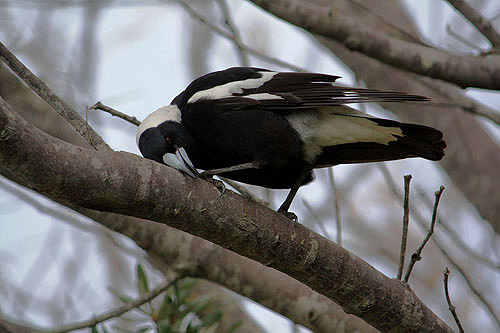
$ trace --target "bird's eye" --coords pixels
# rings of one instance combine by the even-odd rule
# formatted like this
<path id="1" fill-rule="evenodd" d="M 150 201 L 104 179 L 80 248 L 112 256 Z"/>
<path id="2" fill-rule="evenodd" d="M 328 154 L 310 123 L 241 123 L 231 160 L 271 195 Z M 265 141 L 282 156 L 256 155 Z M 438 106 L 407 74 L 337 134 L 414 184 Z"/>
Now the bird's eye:
<path id="1" fill-rule="evenodd" d="M 173 143 L 171 138 L 167 136 L 164 137 L 168 145 L 171 145 Z"/>

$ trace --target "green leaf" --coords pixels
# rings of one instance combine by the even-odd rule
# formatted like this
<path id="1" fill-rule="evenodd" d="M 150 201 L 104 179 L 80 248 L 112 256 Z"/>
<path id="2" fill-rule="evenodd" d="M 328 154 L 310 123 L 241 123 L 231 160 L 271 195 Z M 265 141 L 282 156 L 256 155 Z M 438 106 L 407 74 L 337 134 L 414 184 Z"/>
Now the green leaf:
<path id="1" fill-rule="evenodd" d="M 137 285 L 140 295 L 143 295 L 149 291 L 149 289 L 147 277 L 145 272 L 140 264 L 138 264 L 137 267 L 137 271 L 138 285 Z"/>
<path id="2" fill-rule="evenodd" d="M 93 326 L 91 332 L 94 333 L 98 333 L 97 324 Z"/>
<path id="3" fill-rule="evenodd" d="M 174 310 L 173 301 L 172 297 L 169 295 L 165 294 L 161 305 L 157 315 L 157 321 L 162 321 L 170 318 Z"/>

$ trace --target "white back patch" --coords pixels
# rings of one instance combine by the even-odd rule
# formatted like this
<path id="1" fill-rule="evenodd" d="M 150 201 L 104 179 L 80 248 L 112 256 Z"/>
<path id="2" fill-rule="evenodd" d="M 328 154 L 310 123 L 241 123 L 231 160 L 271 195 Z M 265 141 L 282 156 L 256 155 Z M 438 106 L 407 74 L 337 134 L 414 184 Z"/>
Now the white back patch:
<path id="1" fill-rule="evenodd" d="M 181 113 L 177 105 L 167 105 L 169 106 L 164 106 L 154 111 L 145 118 L 141 123 L 138 128 L 136 136 L 136 142 L 138 146 L 140 135 L 146 130 L 150 128 L 155 127 L 166 121 L 172 121 L 180 123 L 181 121 Z"/>
<path id="2" fill-rule="evenodd" d="M 278 72 L 272 72 L 260 71 L 261 77 L 259 78 L 253 78 L 239 81 L 235 81 L 231 82 L 204 90 L 199 91 L 192 95 L 189 99 L 187 103 L 193 103 L 199 100 L 212 100 L 219 99 L 227 97 L 231 97 L 233 93 L 241 93 L 244 91 L 241 89 L 251 89 L 258 88 L 266 82 L 272 79 Z M 264 95 L 262 94 L 254 94 L 257 95 Z"/>

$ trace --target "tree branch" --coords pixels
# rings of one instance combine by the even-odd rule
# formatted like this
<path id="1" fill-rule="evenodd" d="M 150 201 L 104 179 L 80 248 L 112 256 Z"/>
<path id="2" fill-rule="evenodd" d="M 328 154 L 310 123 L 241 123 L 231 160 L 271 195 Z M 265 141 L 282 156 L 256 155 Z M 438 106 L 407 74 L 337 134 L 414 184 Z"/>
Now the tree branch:
<path id="1" fill-rule="evenodd" d="M 352 21 L 341 12 L 331 5 L 327 6 L 319 0 L 305 2 L 300 0 L 251 0 L 252 2 L 273 14 L 312 33 L 317 34 L 333 39 L 353 51 L 357 51 L 392 66 L 419 74 L 454 83 L 462 87 L 473 87 L 496 90 L 500 90 L 500 56 L 489 56 L 485 57 L 471 56 L 458 56 L 430 47 L 398 39 L 365 27 Z"/>
<path id="2" fill-rule="evenodd" d="M 417 261 L 421 260 L 421 254 L 423 249 L 428 241 L 432 235 L 434 231 L 434 227 L 437 219 L 437 210 L 439 202 L 441 195 L 444 190 L 444 186 L 441 186 L 439 190 L 435 192 L 435 202 L 433 208 L 431 222 L 430 227 L 424 239 L 418 249 L 412 254 L 410 263 L 408 267 L 404 278 L 404 282 L 408 282 L 411 273 L 413 268 Z"/>
<path id="3" fill-rule="evenodd" d="M 97 150 L 106 149 L 111 149 L 103 140 L 74 110 L 61 99 L 41 80 L 37 77 L 13 54 L 0 42 L 0 59 L 6 63 L 11 69 L 14 72 L 34 91 L 58 113 L 68 121 L 73 127 L 85 140 L 90 142 Z"/>
<path id="4" fill-rule="evenodd" d="M 448 3 L 456 9 L 460 13 L 470 22 L 474 25 L 481 34 L 488 39 L 494 49 L 500 47 L 500 35 L 495 29 L 489 20 L 487 19 L 479 12 L 465 1 L 463 0 L 448 0 Z"/>
<path id="5" fill-rule="evenodd" d="M 94 327 L 98 324 L 110 319 L 120 316 L 125 313 L 138 307 L 152 300 L 160 294 L 164 292 L 169 287 L 179 279 L 175 279 L 172 281 L 164 282 L 150 291 L 146 293 L 140 297 L 117 308 L 107 312 L 103 313 L 88 320 L 71 324 L 58 326 L 50 332 L 57 333 L 62 333 L 81 329 Z"/>
<path id="6" fill-rule="evenodd" d="M 448 286 L 448 280 L 450 272 L 447 266 L 443 274 L 444 276 L 443 280 L 444 282 L 445 295 L 449 309 L 459 329 L 459 333 L 464 333 L 464 329 L 463 328 L 456 312 L 456 307 L 452 304 L 449 293 Z"/>
<path id="7" fill-rule="evenodd" d="M 409 206 L 410 183 L 412 176 L 410 175 L 404 175 L 404 191 L 403 218 L 403 224 L 401 240 L 400 257 L 398 268 L 397 277 L 398 280 L 401 280 L 403 272 L 406 252 L 409 221 Z"/>
<path id="8" fill-rule="evenodd" d="M 105 151 L 95 151 L 72 145 L 49 136 L 30 125 L 12 111 L 6 103 L 0 99 L 0 162 L 5 168 L 22 178 L 34 189 L 74 205 L 155 220 L 205 238 L 282 271 L 299 280 L 343 306 L 347 311 L 359 316 L 382 330 L 451 332 L 450 328 L 430 311 L 419 299 L 400 282 L 386 277 L 359 258 L 300 225 L 292 223 L 282 215 L 236 195 L 229 191 L 222 197 L 212 185 L 201 180 L 189 179 L 172 169 L 129 153 Z"/>

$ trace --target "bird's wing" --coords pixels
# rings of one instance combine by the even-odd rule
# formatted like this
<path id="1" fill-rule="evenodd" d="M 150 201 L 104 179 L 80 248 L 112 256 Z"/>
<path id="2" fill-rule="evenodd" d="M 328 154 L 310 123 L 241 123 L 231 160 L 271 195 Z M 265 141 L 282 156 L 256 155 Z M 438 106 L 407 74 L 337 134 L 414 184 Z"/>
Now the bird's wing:
<path id="1" fill-rule="evenodd" d="M 366 102 L 391 102 L 414 101 L 428 101 L 426 97 L 399 92 L 337 86 L 332 83 L 340 77 L 323 74 L 287 72 L 274 72 L 258 68 L 240 67 L 209 74 L 211 79 L 206 76 L 201 78 L 204 86 L 198 84 L 198 86 L 206 89 L 194 89 L 195 80 L 184 93 L 183 99 L 184 104 L 192 104 L 201 101 L 211 101 L 213 106 L 216 110 L 238 110 L 250 108 L 257 108 L 277 112 L 295 111 L 301 109 Z M 210 81 L 218 83 L 210 85 Z"/>

